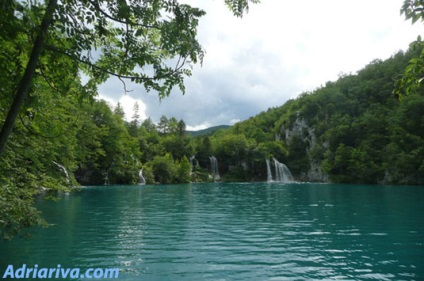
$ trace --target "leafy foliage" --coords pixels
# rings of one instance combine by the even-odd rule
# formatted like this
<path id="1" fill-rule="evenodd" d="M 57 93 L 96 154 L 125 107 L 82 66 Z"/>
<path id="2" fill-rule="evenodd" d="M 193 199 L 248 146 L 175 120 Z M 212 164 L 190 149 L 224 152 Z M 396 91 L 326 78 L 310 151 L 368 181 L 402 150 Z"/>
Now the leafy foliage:
<path id="1" fill-rule="evenodd" d="M 231 10 L 233 11 L 235 15 L 241 17 L 245 11 L 249 9 L 249 0 L 225 0 L 225 2 L 230 9 Z M 257 0 L 250 0 L 250 2 L 254 3 L 258 3 L 261 1 Z"/>
<path id="2" fill-rule="evenodd" d="M 248 163 L 249 179 L 264 178 L 256 168 L 261 166 L 264 158 L 275 157 L 286 164 L 297 179 L 312 181 L 324 181 L 328 179 L 334 182 L 359 183 L 383 183 L 420 184 L 424 183 L 422 141 L 423 96 L 418 93 L 412 93 L 400 102 L 392 95 L 394 89 L 393 78 L 402 73 L 412 58 L 421 53 L 421 49 L 411 48 L 407 53 L 399 52 L 386 61 L 375 60 L 355 75 L 342 75 L 337 81 L 328 83 L 312 92 L 301 94 L 297 99 L 289 101 L 280 107 L 271 109 L 232 127 L 226 135 L 220 135 L 218 142 L 225 146 L 226 140 L 245 136 L 247 141 L 236 146 L 243 148 L 244 154 L 240 154 L 236 157 L 241 164 Z M 221 158 L 230 159 L 237 150 L 229 148 L 226 153 L 220 154 Z"/>
<path id="3" fill-rule="evenodd" d="M 417 53 L 409 62 L 405 69 L 404 73 L 401 77 L 397 79 L 395 87 L 394 92 L 399 98 L 412 94 L 419 93 L 423 93 L 424 65 L 424 43 L 421 38 L 421 36 L 419 36 L 416 41 L 411 43 L 411 48 L 421 50 L 421 52 Z M 401 10 L 401 14 L 405 15 L 406 20 L 411 20 L 414 25 L 417 21 L 424 22 L 424 1 L 420 0 L 405 0 L 403 4 Z"/>
<path id="4" fill-rule="evenodd" d="M 0 228 L 4 237 L 8 238 L 19 232 L 21 227 L 40 224 L 42 220 L 33 206 L 33 196 L 41 189 L 67 190 L 79 183 L 136 183 L 138 170 L 143 164 L 166 152 L 157 134 L 150 127 L 140 128 L 137 115 L 130 126 L 124 122 L 122 108 L 117 108 L 114 113 L 105 102 L 92 99 L 97 95 L 96 87 L 111 76 L 119 77 L 126 92 L 125 79 L 143 85 L 147 91 L 155 90 L 161 99 L 169 95 L 173 87 L 177 87 L 184 93 L 183 78 L 190 75 L 193 64 L 202 62 L 205 53 L 197 38 L 198 19 L 206 13 L 197 8 L 171 0 L 142 1 L 138 0 L 40 0 L 1 0 L 0 5 L 2 15 L 0 19 L 0 109 L 0 167 Z M 186 151 L 182 150 L 175 165 L 179 167 L 176 181 L 187 182 L 187 166 Z M 184 121 L 171 125 L 171 132 L 177 134 L 179 148 L 190 149 L 184 135 L 185 126 Z M 243 1 L 242 5 L 232 5 L 235 1 L 225 1 L 238 17 L 247 9 L 249 1 Z M 153 171 L 146 165 L 146 176 L 153 182 Z M 88 78 L 87 82 L 82 83 L 80 76 L 83 72 Z M 148 137 L 142 138 L 145 131 Z"/>

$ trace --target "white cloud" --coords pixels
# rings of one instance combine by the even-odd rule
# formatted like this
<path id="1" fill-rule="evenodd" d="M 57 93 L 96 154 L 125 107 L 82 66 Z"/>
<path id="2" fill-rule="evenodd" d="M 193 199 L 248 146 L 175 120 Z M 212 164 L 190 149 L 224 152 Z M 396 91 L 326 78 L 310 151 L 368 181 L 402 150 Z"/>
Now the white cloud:
<path id="1" fill-rule="evenodd" d="M 146 112 L 146 106 L 144 103 L 141 99 L 136 99 L 128 95 L 124 95 L 119 99 L 119 103 L 120 103 L 125 113 L 125 116 L 126 120 L 131 120 L 131 119 L 134 114 L 134 106 L 137 101 L 139 108 L 139 112 L 138 112 L 141 121 L 147 119 Z"/>
<path id="2" fill-rule="evenodd" d="M 113 108 L 115 108 L 119 102 L 124 111 L 125 115 L 125 117 L 124 117 L 126 121 L 131 121 L 134 114 L 134 106 L 137 101 L 139 108 L 139 109 L 138 113 L 140 117 L 140 121 L 147 119 L 146 110 L 146 106 L 144 102 L 140 99 L 136 99 L 128 95 L 124 95 L 120 96 L 118 100 L 114 98 L 100 94 L 99 94 L 98 98 L 104 100 L 109 103 L 112 107 Z"/>
<path id="3" fill-rule="evenodd" d="M 183 97 L 178 90 L 174 90 L 170 97 L 160 102 L 154 92 L 148 94 L 138 85 L 126 85 L 131 89 L 130 98 L 139 100 L 140 108 L 143 103 L 143 118 L 150 116 L 156 123 L 162 115 L 182 119 L 193 128 L 200 128 L 224 124 L 232 124 L 233 120 L 243 120 L 269 108 L 282 105 L 287 99 L 292 98 L 305 91 L 313 90 L 329 81 L 337 79 L 339 73 L 354 73 L 376 58 L 385 59 L 400 49 L 406 49 L 411 41 L 415 40 L 422 26 L 419 22 L 414 27 L 398 13 L 404 0 L 324 0 L 320 1 L 312 0 L 297 1 L 267 0 L 250 7 L 250 12 L 240 19 L 233 16 L 224 4 L 224 0 L 207 1 L 185 0 L 184 2 L 203 8 L 208 14 L 200 19 L 198 39 L 207 51 L 202 67 L 196 65 L 193 70 L 193 76 L 186 79 L 186 93 Z M 123 91 L 121 82 L 112 80 L 101 88 L 102 95 L 118 101 L 121 97 Z M 132 102 L 127 111 L 127 118 L 132 116 Z"/>
<path id="4" fill-rule="evenodd" d="M 199 125 L 192 126 L 188 125 L 186 126 L 186 130 L 191 131 L 196 131 L 205 129 L 211 127 L 211 124 L 207 122 L 205 122 Z"/>
<path id="5" fill-rule="evenodd" d="M 230 119 L 230 124 L 233 125 L 241 121 L 240 119 L 232 119 L 231 121 Z"/>

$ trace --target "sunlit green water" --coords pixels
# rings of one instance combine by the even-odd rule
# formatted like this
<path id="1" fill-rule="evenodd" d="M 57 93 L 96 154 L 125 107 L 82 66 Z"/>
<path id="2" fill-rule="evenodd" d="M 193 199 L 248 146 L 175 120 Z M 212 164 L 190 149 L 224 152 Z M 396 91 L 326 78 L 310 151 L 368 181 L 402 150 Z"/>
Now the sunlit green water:
<path id="1" fill-rule="evenodd" d="M 312 184 L 223 184 L 197 184 L 166 186 L 134 186 L 90 187 L 71 195 L 65 195 L 57 202 L 40 200 L 38 204 L 48 221 L 57 225 L 51 228 L 35 230 L 31 239 L 0 243 L 0 276 L 8 264 L 50 267 L 55 267 L 60 264 L 64 267 L 116 267 L 120 269 L 119 280 L 329 280 L 424 280 L 424 187 L 370 186 Z"/>

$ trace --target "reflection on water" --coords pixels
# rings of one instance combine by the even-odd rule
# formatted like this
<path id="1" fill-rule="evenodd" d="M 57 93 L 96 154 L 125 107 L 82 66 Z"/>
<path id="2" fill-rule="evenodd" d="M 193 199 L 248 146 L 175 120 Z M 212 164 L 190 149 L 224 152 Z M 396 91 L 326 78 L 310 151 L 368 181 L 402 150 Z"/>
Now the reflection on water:
<path id="1" fill-rule="evenodd" d="M 91 187 L 55 202 L 40 200 L 38 203 L 48 221 L 57 225 L 46 229 L 35 229 L 31 240 L 15 240 L 9 243 L 1 242 L 0 275 L 9 263 L 17 266 L 38 264 L 44 267 L 55 267 L 60 264 L 64 267 L 120 267 L 119 280 L 294 280 L 317 279 L 368 280 L 424 280 L 424 224 L 422 218 L 424 211 L 424 187 L 418 187 L 333 185 L 317 184 L 292 184 L 284 185 L 276 183 L 236 184 L 215 183 L 166 186 L 135 186 Z"/>

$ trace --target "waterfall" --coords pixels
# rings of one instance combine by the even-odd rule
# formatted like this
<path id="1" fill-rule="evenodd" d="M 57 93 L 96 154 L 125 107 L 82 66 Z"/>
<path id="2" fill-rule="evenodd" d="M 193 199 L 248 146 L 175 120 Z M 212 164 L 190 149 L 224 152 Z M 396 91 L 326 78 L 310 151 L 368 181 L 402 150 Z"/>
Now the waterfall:
<path id="1" fill-rule="evenodd" d="M 145 178 L 144 178 L 142 173 L 142 169 L 139 170 L 138 181 L 138 185 L 145 185 L 146 183 Z"/>
<path id="2" fill-rule="evenodd" d="M 275 182 L 279 182 L 286 183 L 293 182 L 294 180 L 289 169 L 288 170 L 287 166 L 282 163 L 278 162 L 274 157 L 273 161 L 275 169 Z M 268 159 L 266 159 L 267 171 L 267 182 L 274 182 L 273 178 L 271 166 L 271 161 Z"/>
<path id="3" fill-rule="evenodd" d="M 195 167 L 195 166 L 199 166 L 198 160 L 196 158 L 195 160 L 195 155 L 194 155 L 190 157 L 190 166 L 191 164 L 190 175 L 191 175 Z"/>
<path id="4" fill-rule="evenodd" d="M 102 173 L 104 176 L 104 185 L 110 185 L 109 176 L 108 178 L 109 172 L 107 171 Z"/>
<path id="5" fill-rule="evenodd" d="M 271 182 L 273 181 L 271 168 L 270 161 L 269 159 L 266 159 L 267 171 L 267 182 Z"/>
<path id="6" fill-rule="evenodd" d="M 278 162 L 275 158 L 273 158 L 275 167 L 276 181 L 278 182 L 282 182 L 286 183 L 289 182 L 293 182 L 294 180 L 289 169 L 288 170 L 287 166 L 282 163 Z"/>
<path id="7" fill-rule="evenodd" d="M 67 170 L 63 165 L 56 163 L 58 162 L 53 161 L 53 163 L 61 169 L 65 175 L 68 185 L 70 182 L 70 178 Z"/>
<path id="8" fill-rule="evenodd" d="M 214 178 L 214 180 L 220 180 L 220 177 L 218 167 L 218 162 L 216 157 L 214 156 L 210 156 L 209 159 L 210 159 L 211 167 L 211 171 Z"/>
<path id="9" fill-rule="evenodd" d="M 104 185 L 110 185 L 109 174 L 109 172 L 111 168 L 110 166 L 107 170 L 103 170 L 102 173 L 104 181 Z"/>

